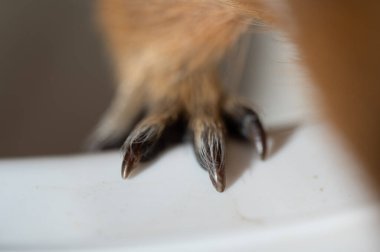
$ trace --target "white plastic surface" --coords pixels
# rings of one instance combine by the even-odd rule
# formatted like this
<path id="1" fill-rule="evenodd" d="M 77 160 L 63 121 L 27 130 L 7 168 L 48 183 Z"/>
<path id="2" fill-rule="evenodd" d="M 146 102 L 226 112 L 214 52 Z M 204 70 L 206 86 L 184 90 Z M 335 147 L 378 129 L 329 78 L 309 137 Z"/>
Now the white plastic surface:
<path id="1" fill-rule="evenodd" d="M 116 152 L 68 157 L 16 160 L 4 160 L 0 162 L 0 224 L 0 249 L 97 249 L 107 251 L 118 249 L 125 251 L 176 251 L 186 249 L 190 251 L 230 251 L 237 248 L 241 251 L 276 251 L 282 248 L 292 249 L 303 248 L 309 251 L 337 251 L 332 248 L 347 249 L 344 251 L 379 251 L 379 221 L 378 210 L 355 162 L 344 152 L 344 148 L 323 123 L 300 126 L 296 131 L 272 134 L 272 143 L 283 145 L 264 162 L 258 160 L 250 146 L 235 142 L 229 146 L 227 168 L 228 188 L 223 194 L 218 193 L 213 189 L 206 172 L 197 165 L 190 145 L 179 146 L 167 152 L 126 182 L 120 178 L 120 154 Z"/>

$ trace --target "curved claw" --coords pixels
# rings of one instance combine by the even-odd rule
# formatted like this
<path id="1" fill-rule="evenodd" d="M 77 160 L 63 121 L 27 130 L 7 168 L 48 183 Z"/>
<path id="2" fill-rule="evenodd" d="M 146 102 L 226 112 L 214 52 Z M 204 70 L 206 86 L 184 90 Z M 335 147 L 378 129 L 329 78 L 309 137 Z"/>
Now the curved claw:
<path id="1" fill-rule="evenodd" d="M 263 126 L 256 112 L 247 106 L 242 104 L 234 103 L 227 103 L 224 114 L 229 131 L 236 134 L 241 137 L 248 140 L 254 144 L 255 148 L 261 159 L 265 159 L 267 151 L 267 147 L 266 134 Z"/>
<path id="2" fill-rule="evenodd" d="M 223 129 L 221 126 L 210 120 L 210 121 L 197 120 L 197 122 L 193 124 L 194 140 L 194 147 L 197 158 L 200 164 L 204 169 L 208 171 L 212 183 L 215 188 L 218 192 L 223 192 L 225 188 L 225 174 L 224 151 L 225 147 L 224 140 L 224 134 Z"/>
<path id="3" fill-rule="evenodd" d="M 209 176 L 212 183 L 215 189 L 219 192 L 223 192 L 225 189 L 225 180 L 224 167 L 220 167 L 213 169 L 209 169 Z"/>
<path id="4" fill-rule="evenodd" d="M 142 158 L 148 154 L 152 150 L 159 139 L 166 125 L 165 125 L 164 121 L 158 121 L 154 123 L 147 120 L 135 128 L 125 142 L 122 149 L 125 151 L 124 156 L 122 164 L 121 175 L 123 179 L 126 179 L 134 168 L 135 168 Z"/>
<path id="5" fill-rule="evenodd" d="M 254 143 L 256 150 L 263 161 L 265 159 L 267 150 L 266 134 L 263 127 L 261 122 L 259 119 L 257 113 L 250 109 L 247 109 L 247 113 L 245 116 L 243 126 L 241 130 L 242 130 L 244 136 L 250 141 Z"/>
<path id="6" fill-rule="evenodd" d="M 130 174 L 132 171 L 140 161 L 141 159 L 141 149 L 139 148 L 134 148 L 132 147 L 125 151 L 125 152 L 122 164 L 121 175 L 123 179 L 127 179 Z"/>

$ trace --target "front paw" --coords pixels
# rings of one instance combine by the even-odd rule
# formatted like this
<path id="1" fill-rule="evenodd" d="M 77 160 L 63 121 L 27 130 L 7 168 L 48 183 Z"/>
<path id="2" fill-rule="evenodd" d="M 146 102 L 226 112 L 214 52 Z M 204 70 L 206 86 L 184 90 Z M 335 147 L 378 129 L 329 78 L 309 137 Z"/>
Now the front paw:
<path id="1" fill-rule="evenodd" d="M 175 86 L 158 91 L 152 90 L 144 101 L 146 110 L 145 115 L 132 129 L 124 142 L 122 149 L 124 153 L 121 175 L 125 179 L 138 167 L 139 163 L 152 157 L 164 148 L 163 142 L 171 142 L 174 138 L 177 142 L 187 131 L 191 135 L 195 153 L 199 163 L 209 174 L 212 183 L 217 191 L 223 192 L 225 188 L 225 138 L 229 133 L 252 142 L 255 146 L 259 155 L 264 158 L 266 154 L 266 137 L 264 129 L 256 112 L 239 99 L 224 94 L 216 78 L 212 74 L 192 76 Z M 124 139 L 121 134 L 119 138 L 112 138 L 114 143 Z M 97 141 L 99 147 L 105 147 L 100 143 L 109 143 L 109 141 Z M 108 134 L 113 135 L 112 130 Z"/>

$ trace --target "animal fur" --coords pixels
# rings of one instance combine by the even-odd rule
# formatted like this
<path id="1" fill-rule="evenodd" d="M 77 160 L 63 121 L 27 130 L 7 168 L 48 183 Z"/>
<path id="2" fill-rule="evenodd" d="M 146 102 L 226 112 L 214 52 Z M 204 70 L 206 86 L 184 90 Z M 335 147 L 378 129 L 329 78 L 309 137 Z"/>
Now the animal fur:
<path id="1" fill-rule="evenodd" d="M 311 74 L 324 96 L 330 117 L 342 131 L 380 185 L 380 159 L 377 154 L 380 149 L 379 117 L 380 101 L 378 97 L 380 74 L 377 63 L 380 50 L 379 16 L 380 4 L 375 1 L 361 2 L 287 0 L 281 1 L 245 0 L 100 0 L 98 6 L 100 22 L 114 63 L 118 84 L 114 101 L 94 134 L 94 146 L 102 146 L 122 138 L 132 130 L 124 145 L 125 153 L 122 176 L 126 177 L 139 161 L 145 150 L 159 139 L 167 126 L 184 116 L 193 135 L 195 150 L 202 166 L 209 171 L 211 180 L 219 192 L 224 190 L 224 136 L 229 120 L 240 133 L 257 143 L 260 154 L 265 155 L 265 137 L 257 116 L 249 107 L 224 93 L 219 83 L 216 71 L 219 60 L 249 26 L 257 22 L 266 22 L 283 30 L 298 46 L 302 54 L 302 60 L 309 68 Z M 134 128 L 134 123 L 143 110 L 147 116 Z M 242 121 L 249 118 L 249 128 L 243 129 Z"/>

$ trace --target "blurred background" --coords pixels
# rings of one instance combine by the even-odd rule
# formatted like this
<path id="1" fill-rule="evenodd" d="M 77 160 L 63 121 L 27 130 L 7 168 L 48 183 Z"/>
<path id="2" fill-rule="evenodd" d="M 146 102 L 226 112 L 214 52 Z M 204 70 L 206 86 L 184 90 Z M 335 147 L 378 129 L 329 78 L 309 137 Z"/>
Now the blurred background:
<path id="1" fill-rule="evenodd" d="M 112 77 L 103 48 L 92 8 L 95 1 L 89 0 L 16 0 L 0 0 L 0 113 L 1 117 L 0 130 L 0 157 L 6 157 L 22 155 L 43 155 L 65 153 L 73 153 L 82 150 L 83 142 L 93 128 L 101 113 L 106 107 L 112 95 Z"/>
<path id="2" fill-rule="evenodd" d="M 77 153 L 83 150 L 84 143 L 112 98 L 114 80 L 100 32 L 97 28 L 93 0 L 16 0 L 0 0 L 0 112 L 1 116 L 0 131 L 0 157 L 63 154 Z M 294 124 L 313 113 L 311 95 L 315 93 L 296 64 L 297 57 L 293 47 L 285 42 L 282 36 L 274 32 L 259 32 L 243 37 L 239 46 L 228 55 L 224 65 L 223 78 L 229 88 L 244 95 L 250 94 L 248 98 L 262 117 L 267 127 Z"/>

